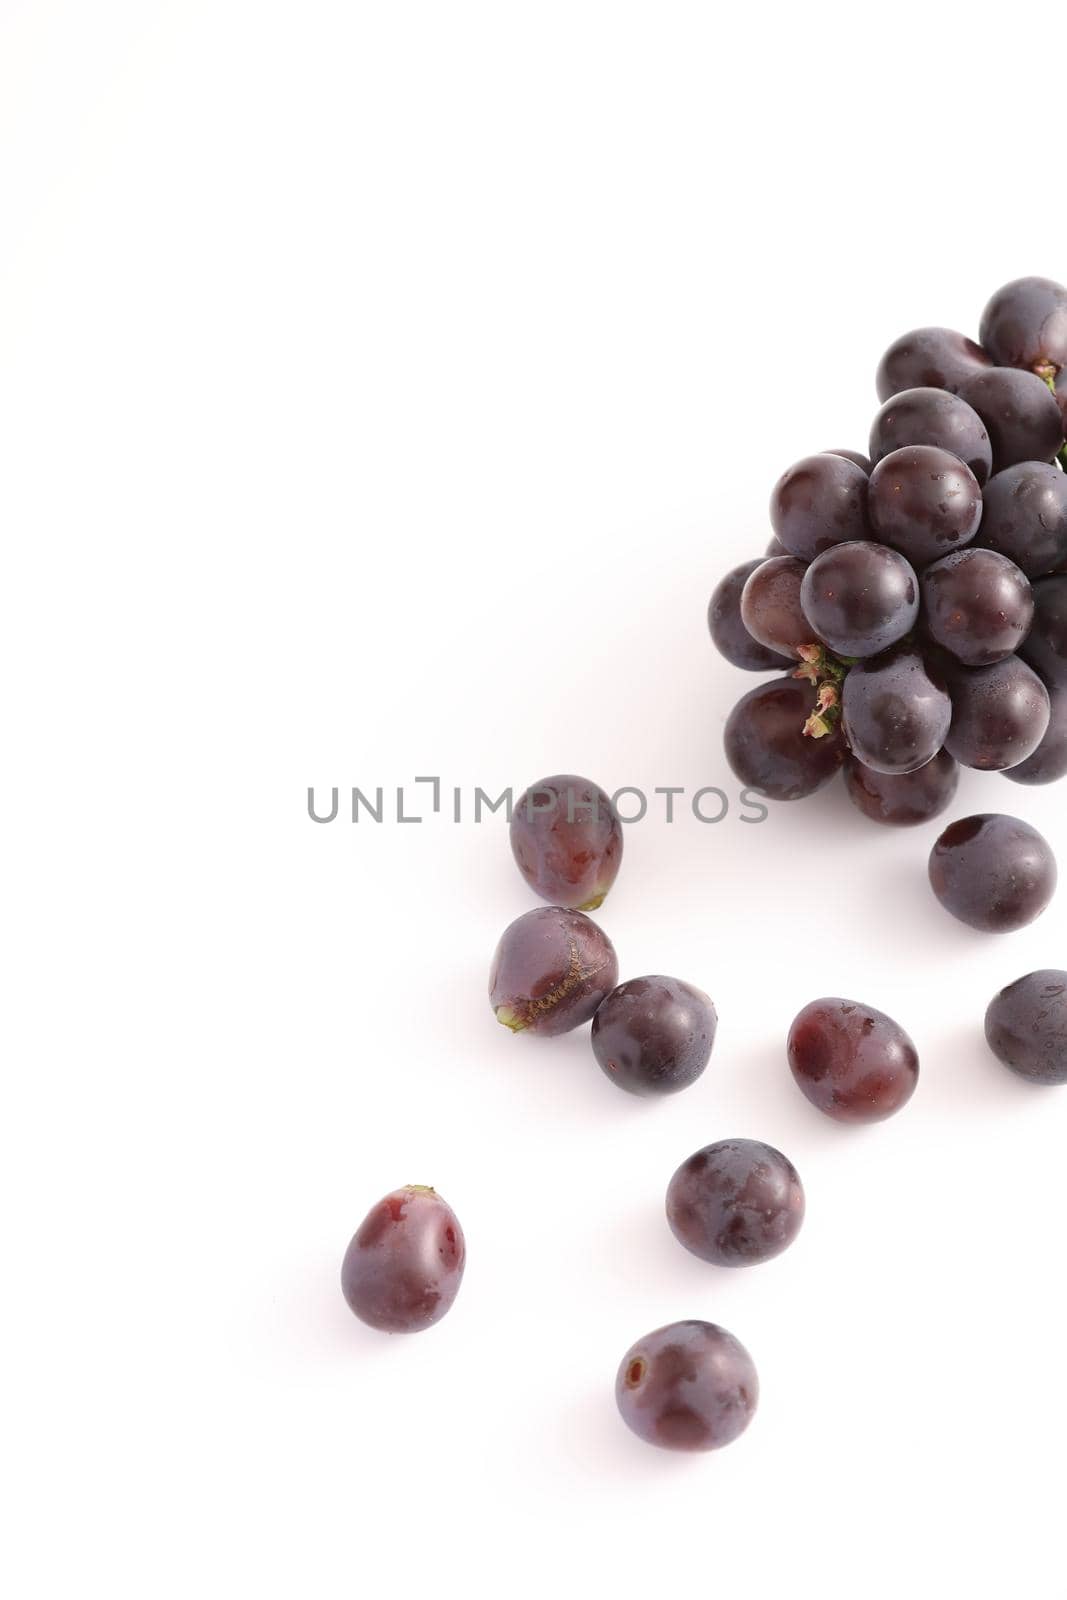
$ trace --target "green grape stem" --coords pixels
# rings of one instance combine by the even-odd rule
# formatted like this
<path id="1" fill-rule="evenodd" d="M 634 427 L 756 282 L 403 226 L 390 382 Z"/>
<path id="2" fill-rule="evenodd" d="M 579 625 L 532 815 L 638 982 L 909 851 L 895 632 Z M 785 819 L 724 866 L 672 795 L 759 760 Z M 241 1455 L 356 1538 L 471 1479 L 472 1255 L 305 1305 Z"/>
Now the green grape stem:
<path id="1" fill-rule="evenodd" d="M 822 646 L 815 643 L 798 647 L 802 665 L 793 673 L 796 678 L 809 682 L 816 691 L 816 707 L 804 726 L 804 735 L 816 739 L 826 737 L 833 729 L 841 715 L 841 687 L 854 660 L 834 655 Z"/>

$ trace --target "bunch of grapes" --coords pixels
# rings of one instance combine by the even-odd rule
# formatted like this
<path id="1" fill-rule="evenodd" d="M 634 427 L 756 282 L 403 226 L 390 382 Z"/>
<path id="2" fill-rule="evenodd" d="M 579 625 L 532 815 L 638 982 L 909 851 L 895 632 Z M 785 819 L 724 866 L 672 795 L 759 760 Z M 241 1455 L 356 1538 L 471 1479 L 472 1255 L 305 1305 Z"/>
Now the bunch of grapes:
<path id="1" fill-rule="evenodd" d="M 1032 276 L 1007 284 L 993 296 L 982 315 L 979 344 L 946 328 L 921 328 L 894 341 L 881 360 L 876 379 L 881 407 L 871 429 L 868 455 L 836 449 L 808 456 L 783 473 L 771 494 L 772 541 L 765 556 L 731 570 L 715 589 L 708 612 L 712 638 L 723 656 L 744 670 L 779 674 L 745 694 L 728 718 L 725 739 L 728 762 L 741 782 L 773 799 L 794 800 L 815 792 L 843 769 L 849 796 L 863 813 L 877 822 L 908 826 L 936 816 L 952 802 L 960 764 L 1041 785 L 1067 773 L 1067 287 Z"/>

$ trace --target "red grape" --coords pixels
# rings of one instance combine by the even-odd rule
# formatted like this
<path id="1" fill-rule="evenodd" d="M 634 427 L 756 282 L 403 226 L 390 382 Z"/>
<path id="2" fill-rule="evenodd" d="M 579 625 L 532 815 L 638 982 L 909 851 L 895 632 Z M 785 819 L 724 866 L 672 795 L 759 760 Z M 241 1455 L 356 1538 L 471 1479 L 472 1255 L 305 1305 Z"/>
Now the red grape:
<path id="1" fill-rule="evenodd" d="M 451 1308 L 459 1289 L 465 1265 L 465 1240 L 455 1213 L 432 1188 L 410 1184 L 393 1192 L 374 1205 L 352 1239 L 345 1254 L 341 1275 L 342 1291 L 351 1310 L 366 1324 L 387 1332 L 417 1332 L 440 1320 Z"/>
<path id="2" fill-rule="evenodd" d="M 621 1088 L 638 1095 L 667 1094 L 689 1087 L 705 1069 L 714 1043 L 717 1021 L 716 1007 L 705 993 L 675 978 L 654 975 L 627 980 L 606 997 L 594 1016 L 591 1037 L 593 1052 L 605 1075 Z"/>
<path id="3" fill-rule="evenodd" d="M 1027 461 L 1011 466 L 996 474 L 985 487 L 983 498 L 983 517 L 975 545 L 992 549 L 1009 558 L 1030 578 L 1038 578 L 1053 572 L 1067 561 L 1067 474 L 1048 462 Z"/>
<path id="4" fill-rule="evenodd" d="M 616 1399 L 622 1419 L 642 1439 L 660 1447 L 685 1451 L 714 1450 L 735 1440 L 749 1424 L 757 1406 L 759 1390 L 757 1374 L 749 1354 L 736 1338 L 720 1327 L 700 1320 L 687 1320 L 659 1328 L 634 1344 L 622 1360 L 616 1380 Z"/>
<path id="5" fill-rule="evenodd" d="M 876 655 L 901 639 L 912 629 L 919 611 L 919 588 L 915 573 L 903 556 L 883 545 L 870 542 L 852 542 L 835 546 L 817 557 L 808 568 L 801 585 L 801 602 L 805 616 L 817 636 L 836 652 L 850 658 Z"/>
<path id="6" fill-rule="evenodd" d="M 1067 685 L 1049 685 L 1050 719 L 1047 731 L 1034 752 L 1024 761 L 1004 771 L 1003 776 L 1013 781 L 1028 785 L 1043 785 L 1056 781 L 1067 775 Z"/>
<path id="7" fill-rule="evenodd" d="M 978 667 L 991 665 L 1014 653 L 1025 639 L 1034 616 L 1034 596 L 1028 579 L 1012 561 L 995 551 L 970 547 L 948 556 L 926 568 L 921 579 L 925 621 L 931 637 L 967 666 Z"/>
<path id="8" fill-rule="evenodd" d="M 708 610 L 708 624 L 712 639 L 720 653 L 735 666 L 748 671 L 783 670 L 790 659 L 755 640 L 745 627 L 740 610 L 741 595 L 747 580 L 757 568 L 763 565 L 765 557 L 736 566 L 726 574 L 713 591 Z"/>
<path id="9" fill-rule="evenodd" d="M 883 1012 L 850 1000 L 830 996 L 811 1002 L 796 1016 L 787 1039 L 789 1060 L 795 1081 L 812 1104 L 835 1120 L 852 1123 L 881 1121 L 898 1111 L 911 1098 L 918 1080 L 919 1062 L 915 1046 L 906 1032 Z"/>
<path id="10" fill-rule="evenodd" d="M 716 1142 L 694 1153 L 676 1171 L 669 1184 L 666 1201 L 667 1221 L 676 1238 L 690 1251 L 705 1260 L 723 1266 L 743 1266 L 769 1260 L 787 1248 L 797 1236 L 804 1217 L 805 1198 L 799 1175 L 791 1162 L 774 1147 L 749 1139 L 733 1139 Z"/>
<path id="11" fill-rule="evenodd" d="M 1058 1085 L 1067 1083 L 1067 971 L 1044 969 L 1026 975 L 1005 988 L 990 1002 L 985 1019 L 986 1039 L 999 1060 L 1021 1076 L 1036 1084 Z"/>
<path id="12" fill-rule="evenodd" d="M 984 814 L 964 818 L 950 825 L 934 845 L 929 864 L 930 883 L 941 904 L 961 921 L 978 930 L 988 932 L 1010 932 L 1027 925 L 1046 909 L 1058 881 L 1055 857 L 1043 836 L 1027 823 L 1006 815 Z"/>
<path id="13" fill-rule="evenodd" d="M 610 889 L 620 868 L 623 846 L 622 826 L 607 794 L 591 781 L 572 775 L 556 775 L 531 786 L 514 805 L 510 825 L 510 843 L 518 868 L 534 892 L 553 905 L 585 911 L 597 909 Z"/>
<path id="14" fill-rule="evenodd" d="M 944 741 L 946 748 L 962 765 L 980 770 L 1001 771 L 1020 764 L 1035 752 L 1048 730 L 1051 710 L 1048 691 L 1038 675 L 1018 656 L 1011 656 L 989 667 L 953 671 L 949 681 L 952 709 L 952 724 Z"/>
<path id="15" fill-rule="evenodd" d="M 1067 288 L 1049 279 L 1031 276 L 1012 281 L 998 290 L 987 304 L 981 320 L 980 340 L 995 362 L 1007 367 L 1017 367 L 1052 376 L 1067 364 Z"/>
<path id="16" fill-rule="evenodd" d="M 1051 461 L 1064 442 L 1063 420 L 1055 398 L 1045 382 L 1034 374 L 1009 367 L 994 367 L 971 378 L 960 387 L 959 394 L 978 412 L 987 428 L 992 446 L 994 471 L 998 472 L 1021 461 Z"/>
<path id="17" fill-rule="evenodd" d="M 869 475 L 872 463 L 867 455 L 848 449 L 828 449 L 817 453 L 821 454 L 827 454 L 842 457 L 859 467 L 865 474 Z"/>
<path id="18" fill-rule="evenodd" d="M 806 457 L 787 470 L 778 481 L 772 493 L 770 511 L 772 526 L 783 546 L 794 555 L 807 561 L 834 544 L 869 537 L 866 513 L 867 474 L 854 460 L 840 454 L 824 453 Z"/>
<path id="19" fill-rule="evenodd" d="M 943 449 L 928 445 L 906 446 L 883 458 L 872 470 L 868 500 L 869 517 L 876 538 L 901 552 L 918 569 L 970 542 L 979 528 L 982 511 L 981 491 L 972 471 L 960 460 Z"/>
<path id="20" fill-rule="evenodd" d="M 952 707 L 947 690 L 931 673 L 919 652 L 902 647 L 862 662 L 848 672 L 842 695 L 844 733 L 851 751 L 866 766 L 882 774 L 908 774 L 928 765 L 943 746 L 951 723 Z"/>
<path id="21" fill-rule="evenodd" d="M 754 640 L 780 655 L 798 658 L 800 646 L 816 643 L 813 630 L 802 609 L 800 595 L 806 564 L 798 558 L 787 556 L 764 560 L 749 576 L 742 591 L 740 609 L 743 624 Z"/>
<path id="22" fill-rule="evenodd" d="M 992 364 L 990 357 L 978 344 L 961 334 L 941 327 L 924 327 L 901 336 L 887 350 L 880 363 L 876 378 L 878 398 L 884 402 L 899 392 L 919 387 L 933 387 L 956 391 L 968 377 Z"/>
<path id="23" fill-rule="evenodd" d="M 992 451 L 985 424 L 971 406 L 954 394 L 939 388 L 914 388 L 896 394 L 884 404 L 874 422 L 870 438 L 871 461 L 875 464 L 900 448 L 921 445 L 937 447 L 964 461 L 980 485 L 985 483 L 991 471 Z"/>
<path id="24" fill-rule="evenodd" d="M 784 801 L 797 800 L 815 792 L 832 778 L 844 758 L 844 746 L 838 728 L 819 740 L 805 735 L 803 730 L 808 718 L 817 710 L 817 696 L 812 686 L 794 678 L 780 678 L 752 689 L 738 702 L 728 718 L 725 731 L 725 750 L 731 769 L 742 784 L 770 798 Z"/>
<path id="25" fill-rule="evenodd" d="M 951 802 L 957 790 L 959 777 L 958 763 L 943 749 L 928 764 L 908 774 L 883 774 L 866 767 L 852 755 L 845 763 L 845 778 L 848 794 L 854 805 L 873 821 L 891 826 L 909 826 L 921 824 L 941 814 Z"/>
<path id="26" fill-rule="evenodd" d="M 591 1019 L 601 1002 L 617 983 L 618 967 L 614 948 L 605 933 L 583 913 L 565 908 L 541 907 L 525 914 L 511 923 L 502 936 L 493 959 L 490 977 L 490 1001 L 498 1020 L 514 1032 L 524 1031 L 549 1036 L 569 1031 Z"/>

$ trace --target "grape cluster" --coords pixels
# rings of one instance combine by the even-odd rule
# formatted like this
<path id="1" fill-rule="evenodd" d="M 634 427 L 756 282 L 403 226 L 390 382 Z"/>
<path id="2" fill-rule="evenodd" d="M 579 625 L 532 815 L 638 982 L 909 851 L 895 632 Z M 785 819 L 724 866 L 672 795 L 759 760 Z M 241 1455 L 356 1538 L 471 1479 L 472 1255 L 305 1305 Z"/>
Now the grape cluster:
<path id="1" fill-rule="evenodd" d="M 744 696 L 726 721 L 725 752 L 737 778 L 769 798 L 791 801 L 814 793 L 843 769 L 848 794 L 863 814 L 881 823 L 910 826 L 938 815 L 952 801 L 960 765 L 1000 773 L 1021 784 L 1048 784 L 1067 772 L 1067 288 L 1042 278 L 1023 278 L 1000 288 L 982 314 L 979 344 L 944 328 L 921 328 L 895 341 L 879 364 L 876 383 L 882 406 L 871 427 L 868 455 L 834 449 L 810 455 L 786 470 L 773 489 L 770 510 L 774 536 L 766 556 L 728 572 L 711 597 L 708 626 L 719 652 L 742 670 L 779 673 Z"/>

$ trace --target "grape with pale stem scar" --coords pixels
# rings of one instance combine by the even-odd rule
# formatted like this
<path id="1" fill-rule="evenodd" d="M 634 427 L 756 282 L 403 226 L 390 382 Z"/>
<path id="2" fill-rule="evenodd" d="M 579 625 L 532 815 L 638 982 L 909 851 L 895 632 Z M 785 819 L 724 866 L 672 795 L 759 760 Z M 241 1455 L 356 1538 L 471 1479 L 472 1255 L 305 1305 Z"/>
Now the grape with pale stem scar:
<path id="1" fill-rule="evenodd" d="M 465 1238 L 454 1211 L 430 1186 L 409 1185 L 391 1192 L 373 1207 L 350 1242 L 342 1264 L 341 1281 L 344 1298 L 355 1315 L 374 1328 L 390 1333 L 420 1331 L 439 1321 L 451 1307 L 460 1288 L 465 1264 Z"/>
<path id="2" fill-rule="evenodd" d="M 750 1354 L 734 1336 L 717 1325 L 693 1319 L 666 1325 L 638 1340 L 622 1359 L 616 1379 L 616 1399 L 621 1416 L 631 1430 L 648 1443 L 664 1448 L 683 1451 L 704 1451 L 718 1449 L 736 1439 L 748 1427 L 758 1404 L 759 1382 Z"/>
<path id="3" fill-rule="evenodd" d="M 585 911 L 597 910 L 612 886 L 621 864 L 623 845 L 622 827 L 609 796 L 593 782 L 575 775 L 557 775 L 540 780 L 522 795 L 511 812 L 510 839 L 515 861 L 530 887 L 549 904 Z"/>
<path id="4" fill-rule="evenodd" d="M 514 1032 L 526 1031 L 547 1036 L 562 1034 L 588 1022 L 618 981 L 618 963 L 612 943 L 600 927 L 580 911 L 559 907 L 543 907 L 529 912 L 512 922 L 501 937 L 494 956 L 489 981 L 490 1002 L 498 1021 Z"/>

